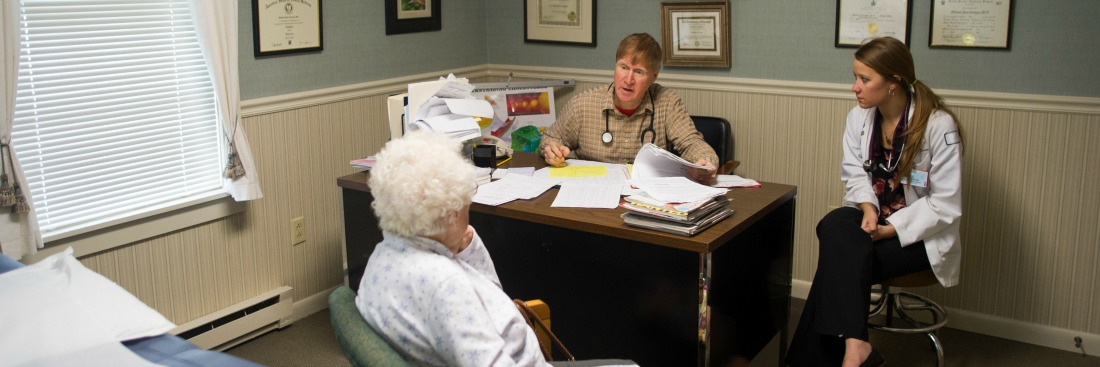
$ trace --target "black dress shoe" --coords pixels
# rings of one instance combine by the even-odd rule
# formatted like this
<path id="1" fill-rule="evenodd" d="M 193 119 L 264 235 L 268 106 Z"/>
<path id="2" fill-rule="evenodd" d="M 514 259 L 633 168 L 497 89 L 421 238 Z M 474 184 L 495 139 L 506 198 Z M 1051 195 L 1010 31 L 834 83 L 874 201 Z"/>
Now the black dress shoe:
<path id="1" fill-rule="evenodd" d="M 880 353 L 875 349 L 873 348 L 867 359 L 861 364 L 861 367 L 878 367 L 884 365 L 884 359 Z"/>

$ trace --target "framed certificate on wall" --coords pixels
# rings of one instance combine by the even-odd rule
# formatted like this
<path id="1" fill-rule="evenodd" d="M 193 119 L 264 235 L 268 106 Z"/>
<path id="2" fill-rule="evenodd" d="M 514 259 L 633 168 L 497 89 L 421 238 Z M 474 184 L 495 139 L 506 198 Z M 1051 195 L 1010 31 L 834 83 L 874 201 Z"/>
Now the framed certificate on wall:
<path id="1" fill-rule="evenodd" d="M 910 0 L 837 0 L 835 42 L 835 47 L 858 47 L 867 40 L 878 37 L 892 37 L 909 45 L 910 34 L 911 9 L 912 5 Z"/>
<path id="2" fill-rule="evenodd" d="M 524 13 L 524 42 L 531 43 L 552 43 L 596 47 L 596 0 L 524 0 Z"/>
<path id="3" fill-rule="evenodd" d="M 981 48 L 1008 49 L 1010 40 L 1012 11 L 1012 0 L 965 1 L 961 0 L 933 0 L 929 41 L 929 47 L 958 48 Z"/>
<path id="4" fill-rule="evenodd" d="M 662 62 L 668 66 L 723 67 L 729 68 L 730 64 L 728 2 L 661 2 L 661 18 L 663 53 Z"/>
<path id="5" fill-rule="evenodd" d="M 323 50 L 322 33 L 322 21 L 321 0 L 252 0 L 253 35 L 254 41 L 254 53 L 255 57 L 302 52 L 319 51 Z"/>

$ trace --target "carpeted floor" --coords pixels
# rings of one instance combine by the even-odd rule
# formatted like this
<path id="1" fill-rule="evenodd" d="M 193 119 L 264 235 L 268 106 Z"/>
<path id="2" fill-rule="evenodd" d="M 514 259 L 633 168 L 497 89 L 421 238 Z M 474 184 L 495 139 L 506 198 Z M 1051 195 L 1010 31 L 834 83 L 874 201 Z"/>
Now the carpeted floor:
<path id="1" fill-rule="evenodd" d="M 228 353 L 272 367 L 294 366 L 323 367 L 346 367 L 351 365 L 343 356 L 333 333 L 327 310 L 306 317 L 281 330 L 270 332 L 227 351 Z M 945 328 L 939 334 L 945 349 L 947 367 L 980 366 L 1014 367 L 1033 366 L 1094 367 L 1100 366 L 1100 357 L 1090 356 L 952 329 Z M 872 331 L 871 342 L 881 351 L 889 367 L 924 366 L 935 366 L 935 354 L 925 336 L 899 335 Z M 753 362 L 752 366 L 776 366 L 778 362 L 778 342 L 775 338 Z M 802 310 L 804 300 L 794 298 L 791 309 L 791 328 L 793 329 Z"/>
<path id="2" fill-rule="evenodd" d="M 348 367 L 352 365 L 343 356 L 331 325 L 327 309 L 302 318 L 284 329 L 269 332 L 226 351 L 227 353 L 271 367 Z"/>

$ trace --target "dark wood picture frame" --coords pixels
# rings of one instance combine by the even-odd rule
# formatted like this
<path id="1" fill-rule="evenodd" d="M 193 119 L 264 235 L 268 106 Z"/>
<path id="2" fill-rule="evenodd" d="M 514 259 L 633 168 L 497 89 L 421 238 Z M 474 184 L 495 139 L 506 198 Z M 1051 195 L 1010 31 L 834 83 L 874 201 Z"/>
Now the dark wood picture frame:
<path id="1" fill-rule="evenodd" d="M 576 13 L 567 15 L 576 17 L 576 25 L 569 26 L 541 25 L 539 20 L 541 0 L 524 0 L 524 43 L 541 43 L 596 47 L 597 0 L 576 0 L 577 9 Z"/>
<path id="2" fill-rule="evenodd" d="M 266 0 L 252 0 L 252 15 L 254 50 L 255 57 L 319 51 L 323 51 L 323 19 L 322 0 L 311 0 L 316 7 L 316 16 L 315 20 L 311 11 L 303 15 L 295 14 L 297 10 L 292 2 L 285 3 L 276 10 L 281 9 L 284 15 L 302 16 L 306 17 L 284 24 L 279 24 L 280 21 L 261 17 L 261 7 L 265 1 L 269 3 L 266 8 L 279 3 Z M 285 37 L 265 38 L 264 34 L 273 30 L 278 27 L 278 33 Z M 308 33 L 315 32 L 317 37 L 299 35 L 302 29 Z M 300 42 L 298 46 L 292 44 L 296 39 Z M 317 29 L 312 29 L 314 22 Z M 304 20 L 304 27 L 301 21 Z"/>
<path id="3" fill-rule="evenodd" d="M 662 61 L 665 66 L 711 67 L 720 67 L 729 68 L 731 64 L 729 12 L 729 3 L 725 1 L 719 2 L 662 2 L 660 6 L 661 12 L 662 46 L 663 52 Z M 683 21 L 690 34 L 699 34 L 710 33 L 710 39 L 703 37 L 700 42 L 683 42 L 679 38 L 681 30 L 679 21 Z M 713 20 L 713 29 L 708 32 L 703 32 L 699 25 L 706 26 L 708 20 Z M 694 13 L 698 13 L 703 15 L 688 16 Z M 680 47 L 685 44 L 692 47 Z M 692 23 L 700 24 L 693 27 Z"/>
<path id="4" fill-rule="evenodd" d="M 420 1 L 404 0 L 384 0 L 385 4 L 385 25 L 386 35 L 434 31 L 441 31 L 441 0 L 424 0 Z M 398 8 L 410 2 L 420 2 L 427 5 L 426 11 L 430 14 L 426 16 L 405 19 L 400 19 L 399 12 L 406 11 Z"/>

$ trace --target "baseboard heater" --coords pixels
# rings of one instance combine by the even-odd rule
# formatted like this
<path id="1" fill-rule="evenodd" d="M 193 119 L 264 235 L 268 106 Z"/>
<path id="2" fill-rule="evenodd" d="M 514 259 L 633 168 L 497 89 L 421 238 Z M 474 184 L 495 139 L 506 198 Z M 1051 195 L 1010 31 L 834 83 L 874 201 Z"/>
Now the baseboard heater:
<path id="1" fill-rule="evenodd" d="M 269 331 L 289 326 L 292 322 L 294 300 L 291 294 L 292 287 L 282 286 L 273 290 L 179 326 L 170 332 L 204 349 L 223 351 Z"/>

